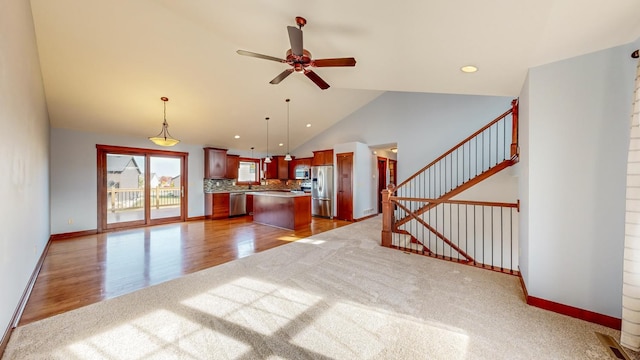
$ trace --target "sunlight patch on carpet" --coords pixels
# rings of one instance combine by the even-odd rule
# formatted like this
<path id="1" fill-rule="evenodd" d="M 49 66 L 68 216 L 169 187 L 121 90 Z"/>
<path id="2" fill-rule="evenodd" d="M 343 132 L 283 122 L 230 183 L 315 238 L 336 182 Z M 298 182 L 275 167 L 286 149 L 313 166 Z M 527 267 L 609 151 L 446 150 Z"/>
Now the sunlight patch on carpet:
<path id="1" fill-rule="evenodd" d="M 150 358 L 164 354 L 175 354 L 190 355 L 197 359 L 203 345 L 208 343 L 214 337 L 226 354 L 231 357 L 241 356 L 250 350 L 249 346 L 231 337 L 216 333 L 211 329 L 196 323 L 165 309 L 160 309 L 140 317 L 101 333 L 71 344 L 66 347 L 55 352 L 55 355 L 61 358 L 69 358 L 114 359 L 118 358 L 139 359 Z"/>
<path id="2" fill-rule="evenodd" d="M 289 324 L 293 320 L 319 302 L 322 298 L 305 292 L 278 286 L 274 284 L 251 278 L 241 278 L 234 281 L 181 301 L 182 304 L 210 315 L 233 323 L 242 328 L 249 329 L 265 336 L 270 336 Z"/>
<path id="3" fill-rule="evenodd" d="M 399 356 L 403 358 L 423 358 L 427 353 L 431 358 L 466 359 L 470 337 L 462 330 L 445 325 L 412 318 L 375 308 L 366 307 L 356 303 L 348 303 L 342 302 L 335 304 L 328 310 L 317 317 L 292 339 L 292 343 L 314 352 L 332 358 L 375 358 L 381 356 Z M 397 345 L 396 341 L 390 340 L 401 338 L 404 345 Z M 408 348 L 405 344 L 412 344 Z"/>
<path id="4" fill-rule="evenodd" d="M 308 238 L 306 239 L 302 239 L 297 242 L 299 243 L 303 243 L 315 245 L 319 245 L 324 243 L 326 242 L 325 240 L 321 240 Z"/>

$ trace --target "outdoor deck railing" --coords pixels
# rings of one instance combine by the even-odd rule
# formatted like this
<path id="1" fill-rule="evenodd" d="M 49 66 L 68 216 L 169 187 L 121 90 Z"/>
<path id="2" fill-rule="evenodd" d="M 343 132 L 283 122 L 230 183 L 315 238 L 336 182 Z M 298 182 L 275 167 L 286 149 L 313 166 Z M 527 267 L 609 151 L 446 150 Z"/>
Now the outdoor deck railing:
<path id="1" fill-rule="evenodd" d="M 144 188 L 110 188 L 107 190 L 108 202 L 108 209 L 112 212 L 144 208 Z M 150 189 L 151 206 L 156 208 L 178 206 L 181 200 L 181 189 L 178 187 L 157 187 Z"/>

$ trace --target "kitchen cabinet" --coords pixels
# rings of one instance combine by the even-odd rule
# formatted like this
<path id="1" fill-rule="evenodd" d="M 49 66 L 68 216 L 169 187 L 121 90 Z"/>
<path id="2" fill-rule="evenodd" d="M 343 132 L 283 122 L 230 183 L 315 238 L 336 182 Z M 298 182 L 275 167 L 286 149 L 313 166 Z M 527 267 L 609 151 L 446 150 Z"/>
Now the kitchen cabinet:
<path id="1" fill-rule="evenodd" d="M 299 158 L 291 161 L 289 165 L 289 179 L 295 179 L 295 174 L 296 170 L 300 170 L 305 169 L 309 171 L 312 164 L 312 158 Z"/>
<path id="2" fill-rule="evenodd" d="M 289 179 L 289 161 L 284 160 L 284 156 L 279 155 L 277 156 L 273 156 L 271 163 L 268 163 L 266 167 L 265 178 L 268 179 L 278 179 L 285 180 Z"/>
<path id="3" fill-rule="evenodd" d="M 277 161 L 275 156 L 274 155 L 271 162 L 265 164 L 265 168 L 264 177 L 266 179 L 277 179 L 278 175 L 278 166 Z"/>
<path id="4" fill-rule="evenodd" d="M 312 161 L 312 165 L 315 166 L 329 165 L 333 165 L 333 156 L 334 152 L 332 148 L 328 150 L 314 151 L 314 155 Z"/>
<path id="5" fill-rule="evenodd" d="M 238 177 L 239 161 L 239 155 L 227 155 L 226 158 L 226 173 L 225 178 L 230 179 L 237 179 Z"/>
<path id="6" fill-rule="evenodd" d="M 246 197 L 246 213 L 251 216 L 252 214 L 253 216 L 253 201 L 254 195 L 252 194 L 247 194 Z"/>
<path id="7" fill-rule="evenodd" d="M 230 194 L 228 193 L 213 193 L 213 203 L 212 210 L 213 208 L 211 219 L 219 219 L 228 218 L 229 214 Z"/>
<path id="8" fill-rule="evenodd" d="M 204 150 L 204 177 L 208 179 L 224 179 L 227 174 L 226 172 L 227 168 L 227 149 L 221 149 L 206 147 Z"/>

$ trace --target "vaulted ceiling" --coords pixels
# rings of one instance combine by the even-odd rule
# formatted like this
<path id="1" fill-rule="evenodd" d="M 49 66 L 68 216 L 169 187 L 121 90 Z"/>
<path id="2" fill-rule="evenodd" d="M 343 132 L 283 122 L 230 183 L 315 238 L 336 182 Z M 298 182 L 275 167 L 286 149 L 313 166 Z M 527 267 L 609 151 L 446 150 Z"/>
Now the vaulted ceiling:
<path id="1" fill-rule="evenodd" d="M 529 68 L 634 41 L 640 37 L 640 3 L 636 0 L 587 1 L 581 0 L 504 0 L 484 1 L 470 0 L 324 1 L 212 0 L 124 0 L 106 1 L 84 0 L 31 0 L 39 53 L 51 123 L 55 127 L 117 134 L 145 138 L 159 133 L 163 115 L 162 95 L 168 97 L 167 118 L 171 134 L 186 143 L 246 150 L 253 146 L 260 152 L 266 149 L 266 116 L 270 117 L 269 126 L 270 150 L 287 141 L 287 110 L 285 98 L 290 98 L 290 149 L 295 148 L 372 100 L 385 91 L 395 91 L 517 96 Z M 236 51 L 241 49 L 281 58 L 290 47 L 286 26 L 295 26 L 295 16 L 303 16 L 309 23 L 303 28 L 304 46 L 315 58 L 356 57 L 356 67 L 313 69 L 332 87 L 322 91 L 303 75 L 293 74 L 277 85 L 268 84 L 270 80 L 287 68 L 286 64 L 238 55 Z M 472 74 L 461 73 L 460 66 L 476 65 L 480 70 Z"/>

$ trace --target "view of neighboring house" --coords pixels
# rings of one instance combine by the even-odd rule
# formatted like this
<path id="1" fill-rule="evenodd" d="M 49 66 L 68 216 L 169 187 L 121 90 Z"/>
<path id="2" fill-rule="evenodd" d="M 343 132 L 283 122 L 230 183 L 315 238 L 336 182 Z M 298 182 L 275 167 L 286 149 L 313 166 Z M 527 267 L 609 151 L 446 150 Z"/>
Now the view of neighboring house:
<path id="1" fill-rule="evenodd" d="M 134 157 L 130 156 L 119 156 L 109 155 L 107 159 L 107 185 L 109 188 L 113 187 L 121 189 L 137 189 L 140 185 L 140 176 L 142 173 Z"/>

